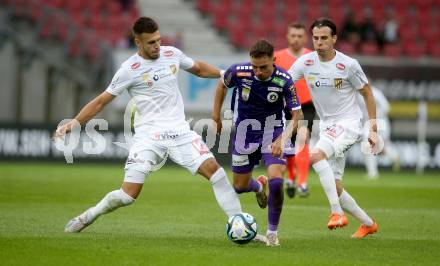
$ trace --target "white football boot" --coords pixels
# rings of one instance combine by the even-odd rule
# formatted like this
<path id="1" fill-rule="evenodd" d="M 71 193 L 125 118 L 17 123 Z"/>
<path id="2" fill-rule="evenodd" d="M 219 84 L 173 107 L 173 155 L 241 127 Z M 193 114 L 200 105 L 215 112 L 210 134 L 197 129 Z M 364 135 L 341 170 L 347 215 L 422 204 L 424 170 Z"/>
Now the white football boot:
<path id="1" fill-rule="evenodd" d="M 273 233 L 268 233 L 266 236 L 267 240 L 266 242 L 266 246 L 278 246 L 280 245 L 279 240 L 277 234 Z"/>
<path id="2" fill-rule="evenodd" d="M 88 221 L 87 218 L 87 213 L 89 210 L 88 208 L 88 210 L 76 217 L 72 219 L 65 225 L 64 232 L 69 233 L 78 233 L 80 232 L 89 225 L 93 223 L 94 221 L 95 220 Z"/>

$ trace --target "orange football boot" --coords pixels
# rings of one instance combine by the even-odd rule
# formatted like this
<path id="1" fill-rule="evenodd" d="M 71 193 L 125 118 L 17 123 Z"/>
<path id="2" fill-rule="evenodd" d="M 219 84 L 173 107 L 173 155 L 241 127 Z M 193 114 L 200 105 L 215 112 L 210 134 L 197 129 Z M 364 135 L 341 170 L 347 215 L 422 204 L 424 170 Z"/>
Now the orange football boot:
<path id="1" fill-rule="evenodd" d="M 330 217 L 330 219 L 327 226 L 331 230 L 338 228 L 338 227 L 341 228 L 347 225 L 348 225 L 348 220 L 345 214 L 332 213 Z"/>
<path id="2" fill-rule="evenodd" d="M 373 225 L 369 226 L 362 224 L 358 229 L 351 237 L 354 238 L 359 238 L 357 239 L 363 238 L 370 234 L 373 234 L 377 232 L 378 227 L 377 223 L 373 220 Z"/>

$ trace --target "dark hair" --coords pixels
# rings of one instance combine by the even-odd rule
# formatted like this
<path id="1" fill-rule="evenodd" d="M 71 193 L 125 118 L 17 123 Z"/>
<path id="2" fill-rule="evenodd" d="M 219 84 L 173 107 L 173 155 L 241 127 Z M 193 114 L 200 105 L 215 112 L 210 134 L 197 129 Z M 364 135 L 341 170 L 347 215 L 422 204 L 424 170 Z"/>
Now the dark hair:
<path id="1" fill-rule="evenodd" d="M 148 17 L 139 17 L 141 18 L 137 19 L 133 26 L 132 31 L 133 29 L 133 35 L 139 35 L 143 33 L 153 33 L 157 31 L 158 29 L 158 25 L 152 18 Z"/>
<path id="2" fill-rule="evenodd" d="M 300 22 L 296 21 L 289 23 L 288 28 L 288 29 L 293 28 L 306 30 L 306 28 L 304 24 Z"/>
<path id="3" fill-rule="evenodd" d="M 333 36 L 337 34 L 337 29 L 335 23 L 331 20 L 328 18 L 322 17 L 317 19 L 313 22 L 313 23 L 310 28 L 310 32 L 312 32 L 315 27 L 321 28 L 322 27 L 329 27 L 331 30 L 332 37 Z"/>
<path id="4" fill-rule="evenodd" d="M 254 44 L 252 46 L 250 50 L 250 56 L 255 58 L 259 58 L 265 56 L 272 57 L 274 54 L 274 48 L 272 44 L 266 40 L 263 39 L 258 41 Z"/>

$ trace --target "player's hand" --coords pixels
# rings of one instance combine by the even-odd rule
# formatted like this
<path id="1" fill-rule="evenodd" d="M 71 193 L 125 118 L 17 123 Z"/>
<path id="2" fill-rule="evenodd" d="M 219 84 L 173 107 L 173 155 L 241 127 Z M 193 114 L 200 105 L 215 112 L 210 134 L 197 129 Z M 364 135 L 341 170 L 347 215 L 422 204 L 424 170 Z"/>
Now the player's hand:
<path id="1" fill-rule="evenodd" d="M 54 133 L 52 138 L 55 142 L 58 139 L 62 138 L 67 134 L 72 131 L 73 128 L 80 125 L 78 121 L 74 119 L 69 122 L 63 125 L 58 127 Z"/>
<path id="2" fill-rule="evenodd" d="M 213 118 L 214 124 L 214 129 L 216 133 L 217 134 L 221 134 L 222 128 L 222 123 L 221 119 Z"/>
<path id="3" fill-rule="evenodd" d="M 279 137 L 272 143 L 271 148 L 272 156 L 276 157 L 278 158 L 282 156 L 283 152 L 281 142 L 282 144 L 281 137 Z"/>

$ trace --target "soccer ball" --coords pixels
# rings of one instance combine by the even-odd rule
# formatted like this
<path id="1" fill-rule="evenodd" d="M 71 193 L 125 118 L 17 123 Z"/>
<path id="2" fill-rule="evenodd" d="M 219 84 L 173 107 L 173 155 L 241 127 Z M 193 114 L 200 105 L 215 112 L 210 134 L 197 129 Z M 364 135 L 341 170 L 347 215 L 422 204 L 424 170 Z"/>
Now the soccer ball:
<path id="1" fill-rule="evenodd" d="M 257 226 L 255 218 L 251 215 L 247 213 L 242 213 L 230 217 L 226 225 L 226 233 L 229 239 L 235 243 L 240 244 L 245 244 L 249 242 L 254 239 L 257 234 Z"/>

